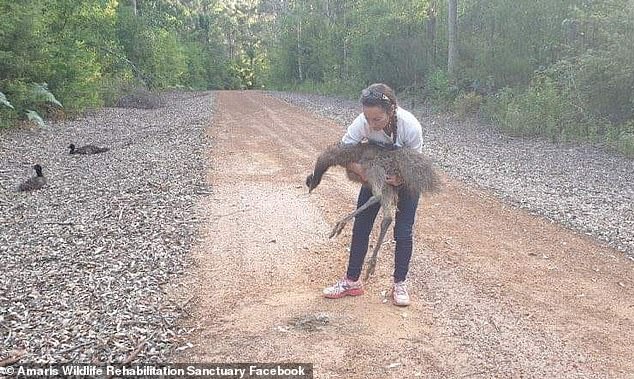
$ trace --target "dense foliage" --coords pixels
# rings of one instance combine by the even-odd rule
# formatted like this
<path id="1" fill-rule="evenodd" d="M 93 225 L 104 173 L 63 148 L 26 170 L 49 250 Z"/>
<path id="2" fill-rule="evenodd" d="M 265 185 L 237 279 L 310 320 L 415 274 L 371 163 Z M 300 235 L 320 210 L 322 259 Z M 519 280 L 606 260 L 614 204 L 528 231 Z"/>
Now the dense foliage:
<path id="1" fill-rule="evenodd" d="M 577 0 L 520 2 L 505 0 L 458 0 L 456 67 L 448 72 L 448 1 L 434 0 L 106 0 L 0 0 L 0 126 L 37 114 L 48 116 L 72 113 L 90 107 L 113 104 L 127 90 L 140 86 L 152 89 L 182 87 L 195 89 L 288 88 L 353 95 L 370 82 L 381 81 L 391 84 L 398 92 L 423 99 L 434 107 L 464 116 L 473 113 L 488 117 L 508 132 L 521 135 L 545 135 L 555 139 L 582 139 L 605 142 L 632 155 L 634 147 L 634 0 Z"/>
<path id="2" fill-rule="evenodd" d="M 318 1 L 286 1 L 276 25 L 276 44 L 270 50 L 272 82 L 281 87 L 296 87 L 353 94 L 369 82 L 382 81 L 389 83 L 402 93 L 414 93 L 441 109 L 452 109 L 461 116 L 476 112 L 491 119 L 510 133 L 522 135 L 544 135 L 556 140 L 581 139 L 607 143 L 629 154 L 634 153 L 634 0 L 578 0 L 521 2 L 505 0 L 458 0 L 458 57 L 456 78 L 449 79 L 447 69 L 447 1 L 324 0 Z"/>
<path id="3" fill-rule="evenodd" d="M 210 89 L 239 88 L 242 84 L 235 72 L 241 70 L 245 54 L 242 45 L 246 39 L 235 21 L 236 6 L 217 1 L 203 0 L 182 1 L 172 0 L 26 0 L 20 1 L 0 0 L 0 85 L 0 126 L 10 124 L 31 114 L 55 115 L 72 113 L 91 107 L 113 104 L 125 92 L 136 87 L 159 89 L 178 87 L 197 89 Z M 41 96 L 43 88 L 60 102 L 51 102 Z M 235 34 L 230 42 L 227 30 Z"/>

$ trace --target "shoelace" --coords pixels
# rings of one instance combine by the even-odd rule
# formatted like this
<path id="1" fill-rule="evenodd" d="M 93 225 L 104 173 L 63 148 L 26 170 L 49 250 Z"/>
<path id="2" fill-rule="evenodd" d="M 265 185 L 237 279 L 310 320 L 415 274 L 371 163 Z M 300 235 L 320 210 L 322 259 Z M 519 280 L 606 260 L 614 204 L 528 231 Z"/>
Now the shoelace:
<path id="1" fill-rule="evenodd" d="M 407 295 L 407 291 L 405 285 L 395 285 L 394 288 L 394 292 L 398 295 Z"/>
<path id="2" fill-rule="evenodd" d="M 334 288 L 336 292 L 342 292 L 346 290 L 347 286 L 347 282 L 344 280 L 340 280 L 335 284 Z"/>

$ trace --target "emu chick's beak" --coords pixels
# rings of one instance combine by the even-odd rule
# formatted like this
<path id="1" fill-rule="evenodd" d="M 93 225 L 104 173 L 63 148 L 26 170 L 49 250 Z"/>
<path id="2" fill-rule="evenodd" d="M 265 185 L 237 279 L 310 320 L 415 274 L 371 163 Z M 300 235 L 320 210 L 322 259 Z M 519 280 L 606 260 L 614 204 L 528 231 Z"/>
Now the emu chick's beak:
<path id="1" fill-rule="evenodd" d="M 313 185 L 313 173 L 312 173 L 307 176 L 305 184 L 309 189 L 309 193 L 315 188 Z"/>

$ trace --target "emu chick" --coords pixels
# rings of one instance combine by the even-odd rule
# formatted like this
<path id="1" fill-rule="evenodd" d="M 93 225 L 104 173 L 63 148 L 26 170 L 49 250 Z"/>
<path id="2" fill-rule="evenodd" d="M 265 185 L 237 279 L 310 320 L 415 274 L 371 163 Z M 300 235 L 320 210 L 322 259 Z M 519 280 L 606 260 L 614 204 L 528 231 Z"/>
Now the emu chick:
<path id="1" fill-rule="evenodd" d="M 431 161 L 423 155 L 411 149 L 401 148 L 394 149 L 371 143 L 363 143 L 352 145 L 338 144 L 327 148 L 318 158 L 313 173 L 307 177 L 306 182 L 310 192 L 319 185 L 324 174 L 331 167 L 337 165 L 344 167 L 356 161 L 366 170 L 367 184 L 372 191 L 373 196 L 364 204 L 356 210 L 343 218 L 336 224 L 329 237 L 339 235 L 348 221 L 374 204 L 381 203 L 383 217 L 379 238 L 369 262 L 365 277 L 366 281 L 374 271 L 377 255 L 388 228 L 392 221 L 395 213 L 398 199 L 398 188 L 386 183 L 386 176 L 396 175 L 402 178 L 405 189 L 413 194 L 436 192 L 440 186 L 440 179 L 433 169 Z M 346 168 L 348 178 L 354 181 L 361 182 L 360 177 Z"/>
<path id="2" fill-rule="evenodd" d="M 25 192 L 37 190 L 43 187 L 47 182 L 46 178 L 43 176 L 42 169 L 41 165 L 37 164 L 32 167 L 36 172 L 36 176 L 32 177 L 21 183 L 18 187 L 18 191 Z"/>
<path id="3" fill-rule="evenodd" d="M 70 149 L 69 155 L 70 154 L 82 154 L 86 155 L 102 153 L 110 150 L 109 149 L 104 147 L 104 148 L 92 145 L 87 145 L 80 147 L 76 148 L 75 144 L 70 144 L 68 148 Z"/>

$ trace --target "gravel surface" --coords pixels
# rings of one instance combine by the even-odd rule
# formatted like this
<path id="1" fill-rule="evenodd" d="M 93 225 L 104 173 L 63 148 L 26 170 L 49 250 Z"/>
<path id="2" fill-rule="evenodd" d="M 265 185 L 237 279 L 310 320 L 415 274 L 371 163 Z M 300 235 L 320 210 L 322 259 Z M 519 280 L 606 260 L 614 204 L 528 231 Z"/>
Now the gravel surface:
<path id="1" fill-rule="evenodd" d="M 422 123 L 425 151 L 451 177 L 490 190 L 506 201 L 603 241 L 634 259 L 634 160 L 587 145 L 557 144 L 543 139 L 510 137 L 499 132 L 493 128 L 471 120 L 462 121 L 432 114 L 421 106 L 411 106 L 412 101 L 404 101 L 404 107 L 414 113 Z M 293 104 L 301 106 L 322 116 L 333 119 L 342 124 L 342 131 L 361 111 L 357 101 L 314 95 L 271 92 L 271 94 Z"/>
<path id="2" fill-rule="evenodd" d="M 3 272 L 0 281 L 0 361 L 7 356 L 22 355 L 21 362 L 66 362 L 119 363 L 137 359 L 147 362 L 160 362 L 178 346 L 179 337 L 185 333 L 175 323 L 182 311 L 180 305 L 168 300 L 162 286 L 183 271 L 190 259 L 189 252 L 197 237 L 198 224 L 196 204 L 198 198 L 209 193 L 203 176 L 206 169 L 203 152 L 210 148 L 203 131 L 211 116 L 211 93 L 173 93 L 163 95 L 164 107 L 152 110 L 113 108 L 99 110 L 79 120 L 48 124 L 46 128 L 0 130 L 0 266 Z M 31 165 L 40 163 L 49 184 L 39 191 L 20 193 L 14 191 L 20 182 L 34 174 Z M 70 142 L 80 146 L 90 143 L 111 148 L 108 152 L 92 155 L 68 155 Z"/>
<path id="3" fill-rule="evenodd" d="M 203 130 L 212 115 L 210 93 L 174 93 L 164 95 L 159 109 L 105 108 L 76 121 L 53 123 L 44 128 L 0 130 L 0 266 L 3 270 L 0 282 L 0 359 L 22 354 L 21 362 L 164 362 L 174 350 L 181 349 L 181 337 L 188 332 L 177 324 L 184 306 L 169 300 L 163 287 L 179 275 L 190 262 L 190 252 L 198 237 L 197 230 L 205 220 L 196 208 L 197 200 L 210 193 L 203 176 L 207 166 L 203 153 L 211 148 Z M 493 191 L 505 200 L 596 237 L 634 257 L 634 192 L 633 185 L 634 161 L 585 146 L 557 145 L 543 140 L 511 138 L 476 123 L 446 119 L 419 109 L 412 109 L 423 123 L 426 150 L 441 168 L 451 176 Z M 357 102 L 319 96 L 275 93 L 280 98 L 341 122 L 342 129 L 358 114 Z M 20 182 L 33 175 L 32 164 L 40 163 L 49 182 L 45 188 L 31 193 L 14 192 Z M 90 143 L 111 148 L 107 153 L 84 156 L 69 156 L 67 147 L 71 142 L 79 146 Z"/>

